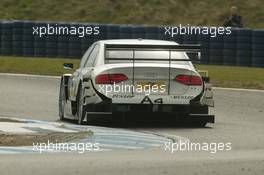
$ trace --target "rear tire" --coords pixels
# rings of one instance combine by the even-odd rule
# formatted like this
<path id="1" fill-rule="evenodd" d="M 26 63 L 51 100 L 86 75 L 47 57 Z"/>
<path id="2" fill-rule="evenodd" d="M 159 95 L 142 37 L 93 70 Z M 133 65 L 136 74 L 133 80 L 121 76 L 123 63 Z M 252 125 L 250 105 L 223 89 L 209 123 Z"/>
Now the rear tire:
<path id="1" fill-rule="evenodd" d="M 62 78 L 60 85 L 59 101 L 59 118 L 61 121 L 65 120 L 64 115 L 64 110 L 66 101 L 65 94 L 65 88 L 63 86 L 63 80 Z"/>
<path id="2" fill-rule="evenodd" d="M 83 91 L 82 84 L 80 84 L 79 87 L 77 97 L 77 112 L 78 124 L 80 125 L 84 124 L 84 120 L 86 113 L 85 107 L 83 106 L 84 102 Z"/>

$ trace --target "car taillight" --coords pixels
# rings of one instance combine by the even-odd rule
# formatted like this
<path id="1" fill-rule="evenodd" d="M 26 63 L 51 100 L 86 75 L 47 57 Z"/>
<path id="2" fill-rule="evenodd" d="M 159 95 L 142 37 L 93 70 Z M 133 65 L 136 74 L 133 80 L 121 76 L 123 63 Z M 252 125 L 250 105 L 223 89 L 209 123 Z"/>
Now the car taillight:
<path id="1" fill-rule="evenodd" d="M 194 86 L 198 86 L 202 85 L 202 81 L 201 77 L 193 75 L 187 75 L 179 74 L 181 75 L 177 75 L 175 78 L 176 81 L 183 84 L 188 85 Z"/>
<path id="2" fill-rule="evenodd" d="M 96 84 L 112 84 L 121 82 L 126 80 L 129 78 L 126 75 L 122 74 L 99 74 L 101 75 L 97 75 L 95 79 Z"/>

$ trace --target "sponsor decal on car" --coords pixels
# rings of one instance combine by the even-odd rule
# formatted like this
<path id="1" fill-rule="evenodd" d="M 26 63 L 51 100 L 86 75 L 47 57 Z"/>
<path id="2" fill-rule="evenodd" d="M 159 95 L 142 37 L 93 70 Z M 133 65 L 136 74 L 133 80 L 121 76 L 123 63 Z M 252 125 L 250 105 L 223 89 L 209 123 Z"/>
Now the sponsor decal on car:
<path id="1" fill-rule="evenodd" d="M 185 96 L 177 95 L 173 95 L 175 96 L 171 96 L 171 98 L 180 100 L 181 99 L 192 99 L 195 97 L 193 96 Z"/>
<path id="2" fill-rule="evenodd" d="M 136 97 L 134 95 L 130 94 L 115 94 L 111 96 L 113 97 L 111 98 L 131 98 Z"/>

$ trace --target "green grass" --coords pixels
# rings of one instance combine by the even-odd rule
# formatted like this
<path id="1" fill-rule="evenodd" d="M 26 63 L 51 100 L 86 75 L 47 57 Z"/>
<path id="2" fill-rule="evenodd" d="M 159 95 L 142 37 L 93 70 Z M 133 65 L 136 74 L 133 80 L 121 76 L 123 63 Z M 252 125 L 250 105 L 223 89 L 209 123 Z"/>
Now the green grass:
<path id="1" fill-rule="evenodd" d="M 52 58 L 30 57 L 32 58 L 22 57 L 5 57 L 1 56 L 0 59 L 0 72 L 13 73 L 31 74 L 46 75 L 61 75 L 64 73 L 70 73 L 73 71 L 63 69 L 62 63 L 74 63 L 74 68 L 78 67 L 79 65 L 79 60 L 77 59 L 70 59 Z"/>
<path id="2" fill-rule="evenodd" d="M 214 86 L 240 88 L 264 89 L 264 68 L 238 67 L 228 66 L 206 65 L 197 65 L 198 70 L 209 70 L 209 75 Z M 69 63 L 74 63 L 74 67 L 77 68 L 79 64 L 79 60 L 77 59 L 48 58 L 40 58 L 10 57 L 0 57 L 0 72 L 15 73 L 35 74 L 42 75 L 56 75 L 58 76 L 64 73 L 70 73 L 73 71 L 64 70 L 62 64 L 66 62 Z"/>
<path id="3" fill-rule="evenodd" d="M 246 27 L 257 28 L 264 28 L 264 5 L 263 0 L 252 0 L 248 1 L 236 0 L 174 0 L 122 0 L 123 1 L 115 0 L 73 0 L 19 0 L 0 0 L 0 19 L 40 20 L 57 21 L 73 21 L 97 23 L 123 23 L 157 25 L 174 25 L 179 24 L 204 25 L 222 25 L 225 18 L 228 16 L 230 7 L 234 5 L 238 7 Z"/>
<path id="4" fill-rule="evenodd" d="M 262 68 L 242 67 L 226 66 L 208 65 L 197 65 L 198 69 L 201 70 L 208 70 L 209 72 L 209 76 L 213 85 L 216 86 L 224 87 L 239 88 L 245 88 L 260 89 L 264 89 L 264 69 Z"/>

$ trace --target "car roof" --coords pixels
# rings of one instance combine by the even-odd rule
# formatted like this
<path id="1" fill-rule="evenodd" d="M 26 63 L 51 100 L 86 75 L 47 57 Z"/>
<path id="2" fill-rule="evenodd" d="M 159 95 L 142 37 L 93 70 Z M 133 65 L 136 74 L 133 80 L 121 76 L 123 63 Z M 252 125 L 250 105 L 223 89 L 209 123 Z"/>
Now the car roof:
<path id="1" fill-rule="evenodd" d="M 106 44 L 126 44 L 143 45 L 177 45 L 179 44 L 173 41 L 158 40 L 146 39 L 113 39 L 111 40 L 102 40 L 98 41 L 99 43 Z"/>

